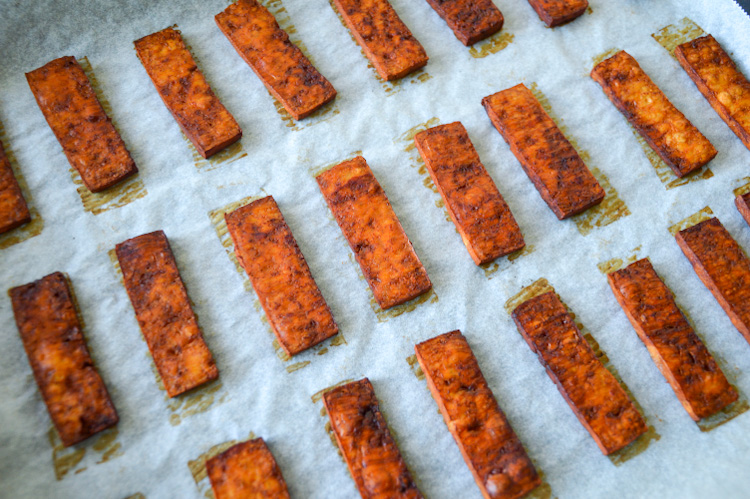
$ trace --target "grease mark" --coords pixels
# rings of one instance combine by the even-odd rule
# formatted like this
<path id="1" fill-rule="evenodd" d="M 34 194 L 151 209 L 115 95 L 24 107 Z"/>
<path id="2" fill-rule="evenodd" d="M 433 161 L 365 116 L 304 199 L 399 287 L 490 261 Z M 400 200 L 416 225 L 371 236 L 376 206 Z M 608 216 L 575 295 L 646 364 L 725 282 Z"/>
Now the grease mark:
<path id="1" fill-rule="evenodd" d="M 616 48 L 610 48 L 604 52 L 597 55 L 592 58 L 593 65 L 595 66 L 619 52 L 622 49 Z M 588 72 L 586 76 L 589 76 Z"/>
<path id="2" fill-rule="evenodd" d="M 343 455 L 339 447 L 329 419 L 326 412 L 325 404 L 321 404 L 320 414 L 321 418 L 327 418 L 324 427 L 331 443 L 342 461 L 345 462 Z M 329 391 L 340 386 L 344 385 L 353 381 L 353 379 L 346 379 L 335 384 L 325 388 L 317 392 L 310 397 L 314 405 L 322 400 L 324 394 Z"/>
<path id="3" fill-rule="evenodd" d="M 121 443 L 117 441 L 119 431 L 117 426 L 108 429 L 100 433 L 95 437 L 69 447 L 64 446 L 55 427 L 51 425 L 48 431 L 48 439 L 52 448 L 52 463 L 56 478 L 59 482 L 71 471 L 75 476 L 87 470 L 89 466 L 81 466 L 88 449 L 101 456 L 94 464 L 100 464 L 123 455 Z"/>
<path id="4" fill-rule="evenodd" d="M 209 450 L 203 453 L 194 459 L 188 461 L 187 465 L 199 491 L 206 499 L 214 499 L 213 491 L 208 480 L 208 476 L 206 466 L 206 461 L 224 452 L 234 445 L 257 438 L 254 433 L 250 432 L 247 440 L 232 440 L 212 446 Z"/>
<path id="5" fill-rule="evenodd" d="M 146 496 L 139 492 L 125 498 L 126 499 L 146 499 Z"/>
<path id="6" fill-rule="evenodd" d="M 427 169 L 423 159 L 416 146 L 414 139 L 416 135 L 440 124 L 440 120 L 436 117 L 432 117 L 426 121 L 413 126 L 397 137 L 393 139 L 395 143 L 399 144 L 401 149 L 409 155 L 409 166 L 417 169 L 418 174 L 422 177 L 423 186 L 439 196 L 435 199 L 435 205 L 439 208 L 443 209 L 446 220 L 453 222 L 445 206 L 444 201 L 432 179 Z"/>
<path id="7" fill-rule="evenodd" d="M 674 50 L 679 45 L 693 40 L 706 34 L 698 25 L 689 18 L 685 17 L 673 25 L 671 24 L 666 26 L 655 33 L 651 34 L 654 39 L 674 57 Z"/>
<path id="8" fill-rule="evenodd" d="M 496 273 L 504 271 L 509 268 L 518 258 L 531 254 L 535 250 L 535 246 L 528 244 L 521 249 L 507 255 L 506 258 L 500 258 L 494 261 L 479 265 L 479 266 L 484 272 L 485 276 L 490 280 L 495 277 Z"/>
<path id="9" fill-rule="evenodd" d="M 425 375 L 421 367 L 415 354 L 406 357 L 406 362 L 407 362 L 412 372 L 418 380 L 425 380 Z"/>
<path id="10" fill-rule="evenodd" d="M 622 218 L 630 215 L 631 213 L 624 201 L 620 198 L 617 192 L 610 182 L 607 176 L 597 167 L 592 167 L 590 171 L 597 180 L 605 192 L 605 196 L 602 202 L 573 217 L 573 220 L 580 234 L 584 236 L 588 235 L 594 228 L 607 226 Z"/>
<path id="11" fill-rule="evenodd" d="M 335 99 L 322 106 L 306 117 L 297 122 L 290 113 L 285 109 L 281 103 L 272 96 L 275 108 L 277 112 L 281 117 L 286 127 L 294 131 L 298 131 L 318 124 L 323 122 L 327 122 L 340 113 L 336 103 Z"/>
<path id="12" fill-rule="evenodd" d="M 413 311 L 420 305 L 424 303 L 436 303 L 439 299 L 433 288 L 429 291 L 415 298 L 400 305 L 384 310 L 380 308 L 371 290 L 368 285 L 368 292 L 370 296 L 370 305 L 377 317 L 378 322 L 382 323 L 406 313 Z M 358 273 L 361 275 L 361 271 L 357 264 Z M 362 275 L 361 279 L 365 279 Z"/>
<path id="13" fill-rule="evenodd" d="M 513 42 L 514 38 L 513 34 L 503 31 L 502 31 L 481 42 L 476 44 L 470 48 L 469 53 L 473 58 L 483 58 L 496 53 L 504 49 Z"/>
<path id="14" fill-rule="evenodd" d="M 286 372 L 291 373 L 301 369 L 309 365 L 312 362 L 309 360 L 305 361 L 304 361 L 293 364 L 286 367 Z"/>
<path id="15" fill-rule="evenodd" d="M 743 177 L 743 178 L 735 180 L 734 184 L 735 183 L 741 183 L 741 185 L 733 190 L 734 196 L 738 196 L 747 194 L 750 190 L 750 177 Z"/>
<path id="16" fill-rule="evenodd" d="M 214 170 L 220 167 L 234 162 L 247 156 L 242 145 L 241 139 L 228 146 L 213 155 L 207 159 L 202 157 L 192 142 L 187 137 L 183 132 L 182 137 L 189 146 L 195 166 L 199 171 L 205 172 Z"/>
<path id="17" fill-rule="evenodd" d="M 504 306 L 507 313 L 510 314 L 521 304 L 533 298 L 549 291 L 555 291 L 545 278 L 540 278 L 528 286 L 524 287 L 521 291 L 509 298 L 506 302 Z"/>
<path id="18" fill-rule="evenodd" d="M 690 183 L 711 178 L 715 176 L 708 166 L 704 166 L 680 178 L 673 171 L 656 152 L 648 144 L 639 132 L 628 122 L 633 133 L 647 158 L 656 172 L 659 179 L 667 190 Z"/>
<path id="19" fill-rule="evenodd" d="M 674 236 L 679 232 L 711 218 L 713 217 L 713 212 L 708 205 L 697 212 L 678 222 L 668 227 L 668 231 Z"/>
<path id="20" fill-rule="evenodd" d="M 312 395 L 311 398 L 312 402 L 315 404 L 322 400 L 323 395 L 327 392 L 333 389 L 351 382 L 355 380 L 352 379 L 346 379 L 335 384 L 322 389 Z"/>
<path id="21" fill-rule="evenodd" d="M 739 391 L 735 386 L 732 387 L 740 394 L 740 398 L 720 411 L 711 416 L 704 418 L 696 423 L 702 432 L 708 432 L 730 421 L 740 415 L 746 412 L 750 409 L 750 405 L 745 397 Z"/>
<path id="22" fill-rule="evenodd" d="M 610 461 L 616 466 L 619 466 L 644 452 L 651 444 L 653 442 L 660 440 L 661 436 L 656 431 L 653 425 L 649 425 L 647 431 L 625 447 L 607 456 Z M 631 399 L 635 404 L 635 399 Z"/>
<path id="23" fill-rule="evenodd" d="M 222 404 L 228 400 L 228 394 L 225 390 L 222 394 L 218 393 L 223 390 L 223 385 L 220 380 L 215 380 L 195 388 L 188 392 L 174 398 L 170 398 L 165 394 L 165 398 L 168 402 L 167 406 L 172 413 L 169 418 L 169 421 L 172 426 L 178 426 L 186 418 L 191 416 L 209 411 L 213 406 Z M 159 376 L 158 382 L 161 390 L 163 388 L 163 384 Z M 154 368 L 154 372 L 158 377 L 158 374 Z"/>
<path id="24" fill-rule="evenodd" d="M 631 250 L 629 255 L 624 258 L 618 258 L 618 257 L 598 263 L 597 267 L 602 274 L 607 275 L 626 267 L 640 258 L 638 254 L 642 247 L 642 245 L 640 245 Z"/>
<path id="25" fill-rule="evenodd" d="M 343 158 L 333 162 L 322 165 L 315 166 L 310 168 L 309 170 L 313 177 L 316 177 L 341 163 L 362 155 L 362 150 L 358 150 L 350 153 Z"/>
<path id="26" fill-rule="evenodd" d="M 551 486 L 546 479 L 545 473 L 540 470 L 538 464 L 535 462 L 533 462 L 534 466 L 537 470 L 537 473 L 541 481 L 541 484 L 524 496 L 524 499 L 552 499 L 552 491 Z"/>

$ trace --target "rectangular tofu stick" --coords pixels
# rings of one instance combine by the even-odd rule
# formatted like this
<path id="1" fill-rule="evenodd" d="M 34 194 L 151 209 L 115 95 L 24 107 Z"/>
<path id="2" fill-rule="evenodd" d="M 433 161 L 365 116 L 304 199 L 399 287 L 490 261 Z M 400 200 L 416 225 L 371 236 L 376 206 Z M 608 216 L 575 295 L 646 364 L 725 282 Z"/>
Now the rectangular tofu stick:
<path id="1" fill-rule="evenodd" d="M 86 187 L 93 192 L 100 192 L 122 181 L 138 171 L 122 139 L 96 97 L 94 90 L 84 71 L 74 57 L 70 56 L 54 60 L 39 68 L 26 74 L 27 81 L 45 118 L 61 146 L 69 162 L 78 172 Z"/>
<path id="2" fill-rule="evenodd" d="M 35 378 L 52 420 L 64 445 L 68 447 L 116 424 L 119 419 L 104 383 L 94 366 L 85 341 L 74 301 L 66 277 L 59 271 L 38 280 L 9 290 L 16 323 Z"/>
<path id="3" fill-rule="evenodd" d="M 399 79 L 425 66 L 428 62 L 428 58 L 422 46 L 399 17 L 388 0 L 333 0 L 338 11 L 353 35 L 380 76 L 387 81 Z"/>
<path id="4" fill-rule="evenodd" d="M 648 350 L 655 363 L 667 380 L 690 417 L 696 421 L 714 414 L 738 399 L 738 395 L 674 301 L 673 295 L 657 274 L 649 260 L 644 258 L 621 270 L 608 274 L 608 281 L 615 297 Z"/>
<path id="5" fill-rule="evenodd" d="M 164 103 L 182 130 L 203 158 L 207 158 L 239 140 L 243 134 L 239 125 L 214 93 L 193 58 L 182 38 L 180 32 L 170 27 L 135 41 L 134 45 L 139 58 Z"/>
<path id="6" fill-rule="evenodd" d="M 289 495 L 286 483 L 278 466 L 270 450 L 262 438 L 252 440 L 234 445 L 222 453 L 206 461 L 206 470 L 211 483 L 215 499 L 263 498 L 288 499 Z"/>
<path id="7" fill-rule="evenodd" d="M 587 0 L 529 0 L 530 4 L 536 12 L 541 20 L 546 23 L 549 27 L 555 27 L 569 22 L 579 17 L 585 12 L 589 5 Z"/>
<path id="8" fill-rule="evenodd" d="M 479 265 L 523 248 L 525 244 L 521 231 L 510 210 L 482 163 L 463 125 L 459 122 L 437 126 L 421 132 L 415 136 L 415 143 L 455 225 L 474 262 Z"/>
<path id="9" fill-rule="evenodd" d="M 227 227 L 235 246 L 235 252 L 239 261 L 247 273 L 281 347 L 291 357 L 337 334 L 338 329 L 331 312 L 314 279 L 304 258 L 272 195 L 252 202 L 225 215 Z"/>
<path id="10" fill-rule="evenodd" d="M 367 499 L 394 498 L 415 499 L 423 497 L 415 484 L 409 471 L 379 409 L 379 403 L 369 379 L 365 378 L 335 388 L 325 393 L 323 399 L 339 447 L 347 463 L 349 470 L 362 498 Z"/>
<path id="11" fill-rule="evenodd" d="M 481 101 L 490 119 L 503 137 L 544 200 L 560 220 L 582 212 L 591 207 L 600 203 L 605 196 L 605 192 L 586 166 L 577 152 L 546 112 L 530 90 L 522 83 L 486 97 Z"/>
<path id="12" fill-rule="evenodd" d="M 681 249 L 692 265 L 696 273 L 703 283 L 711 292 L 737 329 L 750 344 L 750 261 L 742 249 L 717 218 L 711 218 L 677 233 L 675 237 Z"/>
<path id="13" fill-rule="evenodd" d="M 534 352 L 583 426 L 587 429 L 603 453 L 608 455 L 626 446 L 647 430 L 644 420 L 624 390 L 613 375 L 605 368 L 577 327 L 564 305 L 553 290 L 521 303 L 513 312 L 512 316 L 517 328 Z"/>
<path id="14" fill-rule="evenodd" d="M 504 20 L 503 15 L 491 0 L 427 0 L 433 9 L 443 18 L 455 35 L 464 45 L 469 46 L 494 34 L 501 30 Z"/>
<path id="15" fill-rule="evenodd" d="M 429 291 L 432 285 L 425 269 L 415 252 L 411 243 L 392 208 L 385 193 L 362 156 L 358 156 L 335 166 L 316 177 L 319 187 L 343 234 L 347 240 L 380 307 L 384 310 L 406 302 Z"/>
<path id="16" fill-rule="evenodd" d="M 700 132 L 668 99 L 641 68 L 637 61 L 624 50 L 596 65 L 591 72 L 591 77 L 600 84 L 605 93 L 615 106 L 629 121 L 651 147 L 670 167 L 679 178 L 702 167 L 715 157 L 717 152 L 713 145 Z"/>
<path id="17" fill-rule="evenodd" d="M 749 193 L 737 195 L 735 199 L 735 204 L 738 210 L 748 224 L 750 226 L 750 191 Z"/>
<path id="18" fill-rule="evenodd" d="M 133 307 L 142 332 L 169 397 L 174 397 L 217 378 L 219 373 L 198 324 L 166 236 L 161 230 L 126 240 L 116 246 L 116 253 L 122 271 L 124 284 Z"/>
<path id="19" fill-rule="evenodd" d="M 335 98 L 336 91 L 329 81 L 323 77 L 296 45 L 290 41 L 286 32 L 280 28 L 274 16 L 256 0 L 239 0 L 214 17 L 218 26 L 239 54 L 258 76 L 269 91 L 296 120 L 301 120 Z"/>
<path id="20" fill-rule="evenodd" d="M 498 404 L 483 375 L 468 343 L 460 331 L 456 330 L 417 344 L 415 350 L 418 361 L 425 375 L 428 386 L 453 437 L 482 494 L 485 499 L 515 499 L 525 495 L 540 485 L 541 480 L 523 446 Z"/>
<path id="21" fill-rule="evenodd" d="M 30 213 L 22 192 L 15 177 L 9 160 L 5 153 L 2 143 L 0 141 L 0 234 L 4 233 L 31 221 Z"/>
<path id="22" fill-rule="evenodd" d="M 750 150 L 750 83 L 747 79 L 737 68 L 735 64 L 712 35 L 707 35 L 675 47 L 675 56 L 703 95 L 709 102 L 714 109 L 740 139 L 746 147 Z"/>

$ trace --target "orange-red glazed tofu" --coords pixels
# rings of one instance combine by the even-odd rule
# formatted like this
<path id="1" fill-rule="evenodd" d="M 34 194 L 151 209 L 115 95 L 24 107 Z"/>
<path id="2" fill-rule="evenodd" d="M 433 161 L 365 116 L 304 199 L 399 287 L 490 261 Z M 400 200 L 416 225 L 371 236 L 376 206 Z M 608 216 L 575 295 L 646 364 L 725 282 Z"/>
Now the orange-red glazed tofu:
<path id="1" fill-rule="evenodd" d="M 549 27 L 553 27 L 567 23 L 577 18 L 583 14 L 588 7 L 588 0 L 529 0 L 530 4 L 536 12 L 542 21 L 546 23 Z"/>
<path id="2" fill-rule="evenodd" d="M 339 447 L 347 463 L 348 468 L 363 499 L 421 499 L 422 497 L 407 467 L 379 409 L 379 404 L 369 379 L 365 378 L 333 389 L 324 394 L 323 399 Z"/>
<path id="3" fill-rule="evenodd" d="M 739 71 L 734 63 L 713 36 L 707 35 L 675 47 L 675 55 L 677 59 L 701 92 L 714 109 L 740 139 L 746 147 L 750 150 L 750 83 L 744 75 Z"/>
<path id="4" fill-rule="evenodd" d="M 482 163 L 463 125 L 459 122 L 437 126 L 415 135 L 415 143 L 455 225 L 476 265 L 486 263 L 524 247 L 525 243 L 519 227 L 506 203 Z"/>
<path id="5" fill-rule="evenodd" d="M 137 54 L 164 103 L 185 134 L 202 157 L 207 158 L 227 147 L 241 138 L 243 132 L 235 120 L 211 89 L 204 76 L 197 66 L 179 31 L 170 27 L 134 41 Z"/>
<path id="6" fill-rule="evenodd" d="M 660 278 L 647 258 L 639 260 L 625 268 L 608 275 L 609 284 L 617 300 L 658 367 L 671 386 L 681 403 L 692 419 L 696 421 L 714 414 L 738 399 L 738 394 L 728 382 L 722 371 L 675 303 L 672 293 Z"/>
<path id="7" fill-rule="evenodd" d="M 288 355 L 295 355 L 337 334 L 338 329 L 330 310 L 315 281 L 290 229 L 272 196 L 268 196 L 241 207 L 225 216 L 228 229 L 235 246 L 235 252 L 241 264 L 246 271 L 280 345 Z"/>
<path id="8" fill-rule="evenodd" d="M 513 430 L 491 391 L 465 338 L 457 329 L 415 345 L 416 356 L 426 378 L 428 386 L 453 437 L 482 494 L 485 499 L 513 499 L 522 497 L 540 485 L 541 481 L 522 444 Z"/>
<path id="9" fill-rule="evenodd" d="M 503 15 L 491 0 L 426 0 L 432 7 L 446 22 L 455 35 L 464 45 L 469 46 L 498 32 L 502 27 L 504 20 Z"/>
<path id="10" fill-rule="evenodd" d="M 387 81 L 398 79 L 423 67 L 428 63 L 428 58 L 422 46 L 399 17 L 387 0 L 333 0 L 338 11 L 353 35 L 380 76 Z"/>
<path id="11" fill-rule="evenodd" d="M 735 199 L 735 204 L 738 210 L 748 224 L 750 225 L 750 191 L 749 193 L 737 195 Z"/>
<path id="12" fill-rule="evenodd" d="M 219 373 L 199 327 L 166 236 L 161 230 L 126 240 L 116 246 L 116 252 L 122 272 L 124 284 L 133 307 L 143 335 L 150 350 L 155 364 L 169 396 L 174 397 L 216 378 Z"/>
<path id="13" fill-rule="evenodd" d="M 63 274 L 56 272 L 34 282 L 9 290 L 16 323 L 35 378 L 52 420 L 64 445 L 70 446 L 118 423 L 118 415 L 110 399 L 106 386 L 95 368 L 87 347 L 67 279 Z"/>
<path id="14" fill-rule="evenodd" d="M 524 302 L 515 309 L 512 315 L 519 331 L 532 349 L 581 423 L 589 432 L 605 456 L 626 446 L 647 430 L 644 420 L 624 390 L 613 375 L 606 369 L 578 329 L 569 313 L 553 290 Z"/>
<path id="15" fill-rule="evenodd" d="M 668 99 L 641 68 L 636 60 L 625 51 L 620 52 L 596 65 L 591 72 L 591 77 L 599 83 L 607 96 L 653 149 L 672 169 L 677 176 L 681 177 L 702 167 L 715 157 L 717 152 L 713 145 L 698 130 Z"/>
<path id="16" fill-rule="evenodd" d="M 6 232 L 31 221 L 30 213 L 22 192 L 14 175 L 10 162 L 5 153 L 2 143 L 0 141 L 0 234 Z"/>
<path id="17" fill-rule="evenodd" d="M 69 56 L 54 60 L 44 66 L 26 74 L 27 81 L 45 118 L 60 144 L 69 162 L 79 173 L 86 187 L 93 192 L 98 192 L 108 188 L 136 173 L 138 170 L 119 134 L 96 97 L 93 87 L 75 57 Z"/>
<path id="18" fill-rule="evenodd" d="M 273 15 L 256 0 L 238 0 L 215 17 L 216 23 L 240 55 L 258 76 L 269 91 L 297 121 L 304 118 L 335 98 L 336 91 L 329 81 L 323 77 L 296 45 L 291 42 L 286 32 L 280 28 Z"/>
<path id="19" fill-rule="evenodd" d="M 211 483 L 215 499 L 288 499 L 289 495 L 285 481 L 279 468 L 271 452 L 262 438 L 252 440 L 234 445 L 224 452 L 206 461 L 206 470 Z"/>
<path id="20" fill-rule="evenodd" d="M 729 317 L 733 324 L 750 344 L 750 261 L 742 249 L 717 218 L 711 218 L 679 232 L 675 236 L 678 244 L 692 265 L 696 273 L 703 283 L 711 292 Z"/>
<path id="21" fill-rule="evenodd" d="M 426 271 L 416 254 L 411 243 L 394 212 L 386 195 L 362 156 L 343 162 L 317 176 L 318 185 L 342 232 L 347 240 L 380 307 L 384 310 L 403 303 L 429 291 L 432 286 Z"/>
<path id="22" fill-rule="evenodd" d="M 481 101 L 490 119 L 503 137 L 544 200 L 560 220 L 565 219 L 598 204 L 603 200 L 605 193 L 576 151 L 528 88 L 521 84 L 486 97 Z"/>

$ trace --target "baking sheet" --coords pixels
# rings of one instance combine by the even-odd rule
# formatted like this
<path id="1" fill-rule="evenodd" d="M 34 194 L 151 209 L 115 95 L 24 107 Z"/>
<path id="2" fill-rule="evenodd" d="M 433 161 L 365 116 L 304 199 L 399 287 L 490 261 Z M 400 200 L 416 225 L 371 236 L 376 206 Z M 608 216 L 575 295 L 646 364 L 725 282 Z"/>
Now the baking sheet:
<path id="1" fill-rule="evenodd" d="M 380 82 L 327 0 L 268 0 L 273 13 L 340 93 L 335 102 L 319 115 L 296 124 L 284 115 L 211 19 L 227 2 L 175 0 L 154 2 L 4 2 L 0 19 L 0 115 L 4 142 L 31 193 L 30 204 L 39 217 L 33 230 L 0 238 L 0 281 L 9 289 L 60 269 L 70 275 L 79 303 L 89 347 L 121 417 L 118 427 L 67 450 L 59 446 L 14 325 L 9 297 L 0 297 L 0 352 L 0 497 L 202 497 L 211 491 L 201 465 L 206 456 L 253 435 L 264 436 L 279 463 L 293 497 L 356 497 L 355 487 L 325 428 L 318 391 L 347 379 L 370 378 L 402 452 L 422 491 L 430 498 L 481 497 L 411 357 L 415 343 L 456 328 L 464 331 L 492 390 L 546 481 L 538 497 L 703 496 L 741 497 L 750 487 L 750 416 L 746 413 L 704 432 L 686 414 L 613 298 L 602 271 L 647 255 L 745 400 L 750 392 L 750 348 L 696 276 L 667 229 L 708 206 L 744 248 L 750 248 L 750 231 L 733 206 L 733 190 L 748 183 L 750 153 L 716 114 L 668 52 L 651 35 L 670 25 L 693 30 L 685 17 L 717 38 L 746 75 L 750 75 L 750 21 L 731 0 L 694 2 L 634 0 L 591 1 L 591 10 L 570 25 L 548 30 L 525 0 L 496 0 L 506 19 L 502 33 L 470 49 L 463 46 L 425 1 L 391 0 L 431 58 L 425 69 L 396 83 Z M 633 394 L 653 430 L 636 451 L 613 461 L 601 455 L 513 325 L 504 305 L 527 286 L 542 278 L 557 290 Z M 275 196 L 342 331 L 342 335 L 288 361 L 279 354 L 254 294 L 233 261 L 220 213 L 233 203 L 268 194 Z M 110 253 L 118 241 L 157 229 L 165 230 L 221 375 L 219 382 L 171 401 L 157 383 L 152 362 Z M 359 152 L 364 155 L 387 194 L 435 285 L 432 295 L 395 311 L 380 312 L 314 182 L 314 172 Z M 109 196 L 92 198 L 81 191 L 22 74 L 65 54 L 86 57 L 113 118 L 140 169 L 138 177 Z M 428 179 L 409 138 L 423 127 L 460 120 L 523 230 L 528 250 L 483 268 L 474 266 Z M 481 98 L 521 82 L 533 86 L 608 192 L 604 207 L 567 221 L 558 221 L 537 193 L 481 107 Z M 588 75 L 595 59 L 613 48 L 627 49 L 675 104 L 720 150 L 708 168 L 684 184 L 644 151 L 631 128 Z M 211 85 L 245 131 L 241 144 L 211 161 L 200 160 L 163 105 L 132 49 L 132 40 L 177 23 Z"/>

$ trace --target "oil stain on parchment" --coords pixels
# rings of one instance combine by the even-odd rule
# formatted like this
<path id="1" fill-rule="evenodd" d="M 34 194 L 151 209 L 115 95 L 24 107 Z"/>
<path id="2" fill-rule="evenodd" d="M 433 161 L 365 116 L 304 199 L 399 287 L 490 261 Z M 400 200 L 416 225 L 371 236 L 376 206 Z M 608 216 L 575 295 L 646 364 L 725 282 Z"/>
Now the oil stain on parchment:
<path id="1" fill-rule="evenodd" d="M 332 445 L 343 462 L 345 462 L 343 455 L 339 447 L 329 419 L 327 416 L 327 412 L 324 404 L 321 404 L 320 415 L 321 417 L 326 419 L 324 426 L 326 432 Z M 335 384 L 325 388 L 317 392 L 310 397 L 314 405 L 322 401 L 323 395 L 327 392 L 333 389 L 351 382 L 355 380 L 352 379 L 346 379 Z"/>
<path id="2" fill-rule="evenodd" d="M 475 44 L 470 48 L 469 53 L 473 58 L 483 58 L 496 53 L 504 49 L 514 41 L 514 35 L 505 31 L 501 31 L 487 39 Z"/>
<path id="3" fill-rule="evenodd" d="M 132 495 L 125 498 L 126 499 L 146 499 L 146 496 L 141 493 L 136 493 Z"/>
<path id="4" fill-rule="evenodd" d="M 362 155 L 362 150 L 358 150 L 352 152 L 338 160 L 333 162 L 315 166 L 309 169 L 310 172 L 313 177 L 316 177 L 341 163 Z"/>
<path id="5" fill-rule="evenodd" d="M 223 166 L 234 162 L 247 156 L 247 154 L 244 150 L 240 139 L 207 159 L 202 157 L 194 145 L 183 132 L 182 137 L 188 145 L 192 155 L 195 167 L 202 172 L 211 171 Z"/>
<path id="6" fill-rule="evenodd" d="M 82 466 L 90 463 L 84 461 L 87 451 L 94 456 L 87 460 L 96 459 L 93 465 L 104 463 L 123 455 L 122 446 L 117 440 L 119 431 L 116 426 L 108 429 L 85 441 L 69 447 L 64 446 L 55 427 L 51 426 L 48 431 L 48 439 L 52 448 L 52 462 L 56 479 L 60 481 L 71 472 L 78 474 L 84 472 L 89 466 Z"/>
<path id="7" fill-rule="evenodd" d="M 616 48 L 610 48 L 604 52 L 595 56 L 592 58 L 593 66 L 595 66 L 607 59 L 608 59 L 618 53 L 622 49 Z M 586 76 L 589 76 L 589 73 L 586 73 Z"/>
<path id="8" fill-rule="evenodd" d="M 540 278 L 528 286 L 524 287 L 521 291 L 509 298 L 506 302 L 504 306 L 507 313 L 510 314 L 521 304 L 535 297 L 550 291 L 554 291 L 553 288 L 545 278 Z"/>
<path id="9" fill-rule="evenodd" d="M 715 176 L 707 165 L 682 177 L 677 177 L 673 171 L 655 151 L 651 147 L 637 130 L 629 123 L 632 131 L 647 158 L 655 170 L 658 177 L 667 190 L 697 181 L 708 179 Z"/>
<path id="10" fill-rule="evenodd" d="M 706 34 L 698 25 L 689 18 L 685 17 L 673 25 L 668 25 L 651 35 L 654 39 L 674 57 L 674 50 L 679 45 L 693 40 Z"/>
<path id="11" fill-rule="evenodd" d="M 735 184 L 740 183 L 739 187 L 733 189 L 733 193 L 735 197 L 744 195 L 750 192 L 750 177 L 743 177 L 743 178 L 735 180 Z"/>
<path id="12" fill-rule="evenodd" d="M 237 444 L 255 439 L 256 435 L 251 431 L 248 438 L 244 440 L 232 440 L 215 445 L 194 459 L 188 461 L 187 465 L 199 491 L 206 499 L 214 499 L 214 495 L 208 477 L 206 466 L 206 462 L 212 458 L 222 453 Z"/>
<path id="13" fill-rule="evenodd" d="M 406 362 L 407 362 L 412 372 L 418 380 L 425 380 L 425 375 L 421 367 L 415 354 L 412 354 L 406 358 Z"/>
<path id="14" fill-rule="evenodd" d="M 679 232 L 711 218 L 713 218 L 713 212 L 709 206 L 707 206 L 686 218 L 672 225 L 667 229 L 674 237 Z"/>
<path id="15" fill-rule="evenodd" d="M 598 263 L 597 266 L 599 270 L 602 274 L 606 275 L 619 270 L 633 263 L 639 259 L 638 253 L 641 251 L 642 246 L 640 245 L 631 250 L 628 256 L 624 258 L 617 257 Z"/>
<path id="16" fill-rule="evenodd" d="M 738 390 L 736 386 L 732 385 L 739 394 L 738 400 L 711 416 L 702 419 L 696 423 L 699 428 L 702 432 L 708 432 L 730 421 L 740 415 L 746 412 L 750 409 L 750 405 L 742 393 Z"/>
<path id="17" fill-rule="evenodd" d="M 509 254 L 504 258 L 499 258 L 494 261 L 479 265 L 479 266 L 483 271 L 486 277 L 490 280 L 495 277 L 498 272 L 501 272 L 509 268 L 517 260 L 521 257 L 531 254 L 535 249 L 535 245 L 527 245 L 521 249 Z"/>
<path id="18" fill-rule="evenodd" d="M 545 473 L 540 470 L 538 463 L 532 461 L 535 468 L 536 469 L 541 482 L 539 486 L 534 489 L 524 496 L 523 495 L 524 499 L 551 499 L 553 495 L 551 486 L 547 480 L 546 481 Z"/>

